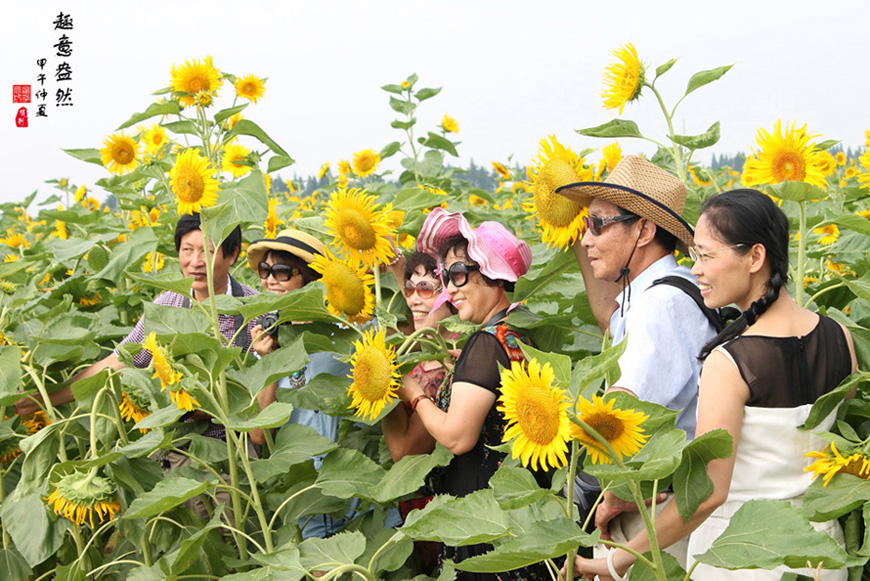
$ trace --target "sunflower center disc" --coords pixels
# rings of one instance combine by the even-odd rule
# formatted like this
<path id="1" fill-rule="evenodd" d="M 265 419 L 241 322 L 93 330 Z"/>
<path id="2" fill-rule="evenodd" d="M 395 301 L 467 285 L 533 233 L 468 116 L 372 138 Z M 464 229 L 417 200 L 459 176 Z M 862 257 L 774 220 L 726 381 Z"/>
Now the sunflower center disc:
<path id="1" fill-rule="evenodd" d="M 332 306 L 350 316 L 355 316 L 365 308 L 365 289 L 359 277 L 349 268 L 342 264 L 334 264 L 324 273 L 323 280 L 327 288 L 327 299 Z"/>
<path id="2" fill-rule="evenodd" d="M 197 202 L 202 196 L 205 189 L 203 178 L 198 172 L 191 169 L 186 169 L 179 176 L 177 182 L 179 186 L 178 191 L 178 197 L 186 202 Z"/>
<path id="3" fill-rule="evenodd" d="M 537 444 L 550 444 L 558 434 L 559 422 L 558 408 L 554 403 L 552 398 L 546 391 L 536 388 L 530 387 L 523 390 L 516 403 L 518 422 L 523 432 L 529 440 Z"/>
<path id="4" fill-rule="evenodd" d="M 370 348 L 358 353 L 353 371 L 354 385 L 362 397 L 366 400 L 372 402 L 383 398 L 389 388 L 391 380 L 389 363 L 377 349 Z"/>
<path id="5" fill-rule="evenodd" d="M 801 181 L 806 177 L 806 163 L 803 157 L 798 151 L 792 150 L 785 150 L 778 152 L 771 165 L 772 172 L 775 182 L 779 182 L 784 180 Z"/>
<path id="6" fill-rule="evenodd" d="M 113 151 L 113 157 L 116 162 L 122 165 L 129 164 L 133 159 L 133 150 L 125 144 L 122 144 Z"/>
<path id="7" fill-rule="evenodd" d="M 346 209 L 342 210 L 338 218 L 339 227 L 343 240 L 352 248 L 362 251 L 366 251 L 371 249 L 375 246 L 376 240 L 376 234 L 370 223 L 363 214 L 355 210 Z"/>
<path id="8" fill-rule="evenodd" d="M 615 441 L 624 431 L 624 425 L 620 419 L 610 414 L 605 414 L 599 413 L 591 416 L 584 421 L 595 430 L 605 439 L 609 442 Z"/>

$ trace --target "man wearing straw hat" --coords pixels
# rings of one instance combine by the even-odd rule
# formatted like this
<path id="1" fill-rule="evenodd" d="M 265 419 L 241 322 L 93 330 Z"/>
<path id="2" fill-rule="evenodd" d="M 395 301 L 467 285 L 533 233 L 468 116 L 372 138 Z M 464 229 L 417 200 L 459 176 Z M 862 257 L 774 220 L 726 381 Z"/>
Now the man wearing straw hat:
<path id="1" fill-rule="evenodd" d="M 677 177 L 638 156 L 625 156 L 603 182 L 582 182 L 565 185 L 556 190 L 559 194 L 588 205 L 589 215 L 585 220 L 586 232 L 573 247 L 584 279 L 590 304 L 603 331 L 609 330 L 614 345 L 628 337 L 626 348 L 619 361 L 622 376 L 608 389 L 626 391 L 638 397 L 679 411 L 677 427 L 685 430 L 689 438 L 694 437 L 697 400 L 697 387 L 701 366 L 698 356 L 704 344 L 715 336 L 716 331 L 705 314 L 687 292 L 670 284 L 653 284 L 664 277 L 678 277 L 697 284 L 689 269 L 678 265 L 674 255 L 675 248 L 686 254 L 693 241 L 693 230 L 681 217 L 686 202 L 686 187 Z M 607 493 L 596 514 L 595 522 L 605 538 L 611 537 L 617 541 L 628 540 L 643 526 L 639 514 L 620 514 L 634 506 Z M 672 546 L 669 550 L 685 567 L 686 544 Z"/>

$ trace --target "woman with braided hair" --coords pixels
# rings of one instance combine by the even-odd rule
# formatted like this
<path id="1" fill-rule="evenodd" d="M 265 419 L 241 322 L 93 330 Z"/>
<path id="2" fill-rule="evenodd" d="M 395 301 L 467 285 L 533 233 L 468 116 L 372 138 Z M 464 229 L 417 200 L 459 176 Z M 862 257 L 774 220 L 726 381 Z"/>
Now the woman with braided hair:
<path id="1" fill-rule="evenodd" d="M 804 455 L 825 445 L 819 436 L 798 429 L 805 421 L 813 402 L 839 385 L 857 366 L 851 335 L 841 324 L 798 306 L 787 292 L 789 236 L 787 217 L 768 196 L 753 190 L 735 190 L 715 196 L 704 203 L 690 252 L 695 262 L 692 272 L 697 278 L 706 306 L 716 308 L 735 303 L 743 314 L 704 347 L 700 356 L 704 361 L 699 387 L 697 435 L 722 427 L 732 435 L 734 450 L 729 458 L 712 460 L 706 469 L 715 489 L 685 523 L 672 502 L 656 518 L 658 545 L 665 547 L 689 534 L 688 564 L 691 568 L 695 556 L 705 552 L 728 525 L 731 517 L 746 501 L 760 499 L 800 501 L 813 476 L 804 470 L 811 462 Z M 629 552 L 615 548 L 606 559 L 576 559 L 577 570 L 589 578 L 597 574 L 603 579 L 623 576 L 635 559 Z M 692 578 L 708 580 L 777 580 L 790 569 L 732 571 L 697 564 Z M 813 524 L 844 545 L 842 530 L 836 521 Z M 646 532 L 630 540 L 629 546 L 642 554 L 650 549 Z M 846 571 L 823 571 L 822 580 L 846 580 Z M 818 428 L 828 429 L 836 417 L 835 409 Z"/>

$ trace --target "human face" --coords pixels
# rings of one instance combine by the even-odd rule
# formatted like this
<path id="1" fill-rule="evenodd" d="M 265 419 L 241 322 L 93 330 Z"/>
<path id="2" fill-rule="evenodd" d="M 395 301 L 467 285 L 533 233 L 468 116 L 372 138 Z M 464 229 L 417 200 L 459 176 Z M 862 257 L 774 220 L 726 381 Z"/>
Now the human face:
<path id="1" fill-rule="evenodd" d="M 209 296 L 207 277 L 207 268 L 204 249 L 202 231 L 197 229 L 190 231 L 181 237 L 179 248 L 179 260 L 182 272 L 185 277 L 193 277 L 192 289 L 195 300 L 203 300 Z M 235 261 L 238 253 L 228 257 L 224 255 L 223 251 L 220 247 L 215 251 L 213 242 L 209 241 L 209 253 L 213 260 L 213 279 L 216 294 L 225 294 L 227 290 L 227 276 L 230 268 Z"/>
<path id="2" fill-rule="evenodd" d="M 275 260 L 271 253 L 267 253 L 263 260 L 270 267 L 276 264 L 284 265 L 296 269 L 295 274 L 285 281 L 280 281 L 271 273 L 265 278 L 260 279 L 264 289 L 277 294 L 284 294 L 290 291 L 296 290 L 304 286 L 303 276 L 295 266 L 279 261 Z"/>
<path id="3" fill-rule="evenodd" d="M 706 257 L 702 260 L 696 261 L 691 271 L 697 278 L 704 302 L 708 307 L 717 308 L 734 303 L 744 308 L 745 297 L 751 295 L 750 265 L 747 255 L 738 254 L 739 246 L 731 247 L 712 226 L 705 215 L 702 215 L 695 229 L 694 245 L 698 253 Z"/>
<path id="4" fill-rule="evenodd" d="M 507 300 L 502 286 L 487 286 L 481 277 L 479 271 L 471 271 L 468 275 L 468 280 L 463 286 L 457 287 L 450 281 L 447 285 L 447 291 L 457 309 L 461 320 L 480 324 L 485 322 L 498 311 L 500 306 Z M 457 253 L 452 249 L 446 254 L 444 268 L 448 270 L 453 263 L 462 262 L 471 267 L 471 262 L 463 252 Z"/>
<path id="5" fill-rule="evenodd" d="M 593 275 L 596 279 L 612 282 L 618 280 L 629 258 L 638 233 L 638 224 L 642 224 L 642 219 L 631 222 L 612 223 L 602 228 L 599 235 L 594 235 L 587 228 L 581 240 L 581 245 L 586 249 Z M 619 208 L 615 205 L 602 199 L 594 198 L 589 206 L 589 213 L 605 220 L 620 216 Z"/>
<path id="6" fill-rule="evenodd" d="M 433 312 L 433 307 L 441 293 L 442 288 L 440 280 L 426 271 L 424 267 L 419 266 L 407 281 L 416 289 L 410 296 L 405 296 L 406 302 L 412 313 L 415 330 L 432 326 L 440 320 L 450 315 L 449 309 L 443 304 Z M 416 288 L 419 283 L 428 284 L 435 290 L 428 298 L 421 297 Z"/>

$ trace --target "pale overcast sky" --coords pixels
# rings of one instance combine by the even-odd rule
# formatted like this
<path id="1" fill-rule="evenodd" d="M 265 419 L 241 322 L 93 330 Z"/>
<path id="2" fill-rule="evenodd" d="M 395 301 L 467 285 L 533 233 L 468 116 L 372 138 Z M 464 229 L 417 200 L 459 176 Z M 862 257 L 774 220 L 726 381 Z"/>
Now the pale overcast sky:
<path id="1" fill-rule="evenodd" d="M 268 78 L 265 99 L 245 112 L 298 161 L 279 175 L 312 175 L 326 160 L 333 164 L 363 148 L 379 149 L 403 135 L 388 125 L 395 116 L 381 87 L 417 72 L 420 87 L 444 87 L 440 95 L 424 104 L 419 113 L 419 131 L 432 129 L 447 112 L 460 123 L 460 163 L 514 159 L 522 166 L 536 154 L 539 140 L 551 133 L 576 150 L 609 143 L 578 135 L 573 130 L 598 125 L 615 116 L 601 107 L 602 74 L 618 45 L 632 41 L 642 60 L 652 69 L 675 56 L 681 59 L 657 85 L 670 104 L 680 97 L 692 73 L 731 63 L 735 66 L 723 79 L 692 94 L 678 110 L 677 132 L 698 134 L 718 119 L 722 124 L 722 141 L 697 159 L 708 164 L 712 153 L 749 151 L 759 127 L 771 128 L 777 119 L 801 121 L 810 130 L 854 148 L 862 146 L 870 121 L 866 101 L 870 80 L 864 62 L 869 5 L 862 0 L 693 2 L 672 0 L 631 2 L 420 0 L 357 1 L 155 0 L 137 3 L 114 0 L 4 2 L 0 30 L 0 79 L 7 95 L 0 124 L 0 202 L 18 200 L 37 189 L 42 199 L 53 190 L 43 181 L 63 177 L 88 187 L 109 172 L 65 155 L 60 148 L 95 148 L 124 121 L 156 100 L 151 92 L 168 86 L 172 64 L 212 55 L 217 68 L 237 75 L 254 74 Z M 59 61 L 52 49 L 60 34 L 52 24 L 60 11 L 73 16 L 71 68 L 73 107 L 54 107 L 53 69 Z M 12 103 L 12 84 L 36 84 L 37 58 L 48 57 L 48 119 L 35 119 L 35 103 L 28 104 L 29 128 L 14 126 L 19 104 Z M 644 132 L 661 140 L 666 132 L 654 97 L 647 95 L 625 109 L 623 117 L 637 121 Z M 652 153 L 649 145 L 622 139 L 623 151 Z"/>

